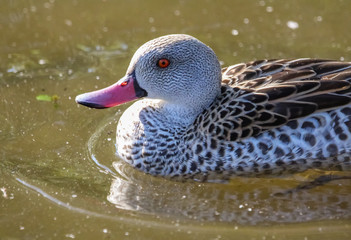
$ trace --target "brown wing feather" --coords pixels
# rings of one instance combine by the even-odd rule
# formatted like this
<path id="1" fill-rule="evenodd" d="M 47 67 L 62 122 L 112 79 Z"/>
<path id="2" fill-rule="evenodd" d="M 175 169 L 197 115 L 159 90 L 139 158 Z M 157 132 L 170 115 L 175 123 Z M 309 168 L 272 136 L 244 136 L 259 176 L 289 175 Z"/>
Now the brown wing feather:
<path id="1" fill-rule="evenodd" d="M 212 107 L 203 112 L 203 120 L 197 124 L 201 131 L 219 138 L 234 141 L 258 134 L 268 129 L 278 127 L 294 119 L 305 117 L 318 111 L 328 111 L 351 103 L 351 63 L 319 59 L 300 59 L 290 60 L 282 59 L 280 60 L 262 60 L 230 66 L 222 70 L 222 95 L 214 102 Z M 205 121 L 206 117 L 211 121 Z M 213 120 L 211 116 L 215 116 Z"/>

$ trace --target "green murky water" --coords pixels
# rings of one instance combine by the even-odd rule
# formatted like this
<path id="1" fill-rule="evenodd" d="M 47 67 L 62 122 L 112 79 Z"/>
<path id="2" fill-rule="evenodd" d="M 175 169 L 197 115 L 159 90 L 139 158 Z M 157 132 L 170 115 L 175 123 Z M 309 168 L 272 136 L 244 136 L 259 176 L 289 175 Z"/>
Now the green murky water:
<path id="1" fill-rule="evenodd" d="M 0 11 L 0 239 L 210 239 L 351 239 L 351 180 L 338 180 L 308 190 L 288 191 L 325 173 L 314 171 L 282 178 L 237 178 L 226 184 L 204 183 L 181 183 L 152 177 L 136 171 L 115 157 L 115 127 L 124 107 L 104 110 L 91 110 L 77 105 L 73 98 L 78 94 L 109 85 L 122 77 L 135 50 L 147 40 L 169 33 L 185 33 L 193 35 L 212 47 L 224 65 L 264 58 L 319 57 L 351 61 L 350 1 L 323 1 L 159 1 L 91 1 L 76 0 L 72 1 L 22 1 L 2 0 Z M 36 100 L 39 95 L 48 101 L 54 96 L 55 102 Z"/>

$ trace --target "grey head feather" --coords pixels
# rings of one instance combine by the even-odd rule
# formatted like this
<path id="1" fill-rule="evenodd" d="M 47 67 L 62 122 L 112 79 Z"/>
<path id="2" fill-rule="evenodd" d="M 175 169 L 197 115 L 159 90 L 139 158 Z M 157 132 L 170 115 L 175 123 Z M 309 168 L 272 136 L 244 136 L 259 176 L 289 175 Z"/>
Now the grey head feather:
<path id="1" fill-rule="evenodd" d="M 198 40 L 191 36 L 182 34 L 174 34 L 160 37 L 152 40 L 146 43 L 139 48 L 134 55 L 128 68 L 127 73 L 134 72 L 137 80 L 140 87 L 146 90 L 149 98 L 159 99 L 164 100 L 166 104 L 174 105 L 181 108 L 183 107 L 190 108 L 199 113 L 205 108 L 210 105 L 220 92 L 221 78 L 221 68 L 218 60 L 213 50 Z M 157 66 L 158 59 L 167 58 L 170 62 L 168 68 L 161 68 Z"/>

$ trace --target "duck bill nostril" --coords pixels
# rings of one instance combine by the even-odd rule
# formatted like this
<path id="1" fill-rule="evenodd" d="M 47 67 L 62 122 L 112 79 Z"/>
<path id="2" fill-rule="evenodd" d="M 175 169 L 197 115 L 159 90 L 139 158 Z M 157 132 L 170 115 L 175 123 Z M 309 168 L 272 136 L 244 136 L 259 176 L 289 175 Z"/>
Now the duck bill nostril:
<path id="1" fill-rule="evenodd" d="M 110 86 L 103 89 L 79 95 L 76 97 L 75 101 L 80 104 L 91 108 L 95 108 L 100 109 L 107 108 L 115 106 L 146 96 L 146 91 L 141 88 L 140 87 L 137 82 L 133 73 L 132 75 L 128 75 L 123 78 L 116 83 Z"/>

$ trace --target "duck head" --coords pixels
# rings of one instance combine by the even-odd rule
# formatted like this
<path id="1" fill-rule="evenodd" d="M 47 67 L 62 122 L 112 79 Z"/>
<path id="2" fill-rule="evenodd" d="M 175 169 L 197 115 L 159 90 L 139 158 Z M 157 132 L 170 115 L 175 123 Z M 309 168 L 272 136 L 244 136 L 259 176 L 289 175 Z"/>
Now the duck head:
<path id="1" fill-rule="evenodd" d="M 116 83 L 106 88 L 88 93 L 82 94 L 76 97 L 76 102 L 92 108 L 106 108 L 111 107 L 143 97 L 162 100 L 166 103 L 187 108 L 193 108 L 198 112 L 209 106 L 220 92 L 221 76 L 221 70 L 219 62 L 213 50 L 195 38 L 188 35 L 180 34 L 174 34 L 160 37 L 146 43 L 139 48 L 134 55 L 131 61 L 126 74 L 123 78 Z"/>

